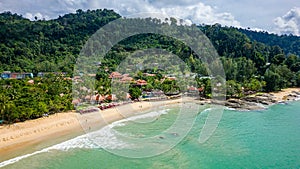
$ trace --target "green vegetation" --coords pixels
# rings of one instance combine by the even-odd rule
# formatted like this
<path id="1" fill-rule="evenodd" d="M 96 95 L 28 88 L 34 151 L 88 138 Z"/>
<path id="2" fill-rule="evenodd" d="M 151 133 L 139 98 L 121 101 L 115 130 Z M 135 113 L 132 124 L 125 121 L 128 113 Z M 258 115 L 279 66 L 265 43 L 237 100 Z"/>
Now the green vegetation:
<path id="1" fill-rule="evenodd" d="M 38 118 L 46 115 L 65 111 L 74 109 L 74 106 L 70 103 L 72 103 L 72 95 L 71 97 L 72 84 L 71 80 L 67 80 L 61 77 L 54 76 L 50 76 L 46 78 L 36 78 L 33 80 L 28 79 L 18 80 L 13 79 L 11 80 L 0 80 L 0 109 L 1 113 L 0 118 L 10 123 L 11 122 L 26 121 L 24 120 Z"/>
<path id="2" fill-rule="evenodd" d="M 286 54 L 293 53 L 299 56 L 300 54 L 300 48 L 299 43 L 300 45 L 300 41 L 299 37 L 292 35 L 283 35 L 279 36 L 275 34 L 271 34 L 267 32 L 259 32 L 242 29 L 239 29 L 239 31 L 243 33 L 249 37 L 252 41 L 255 41 L 263 43 L 270 46 L 278 46 L 283 49 L 283 50 Z"/>
<path id="3" fill-rule="evenodd" d="M 299 70 L 300 60 L 298 54 L 300 53 L 298 48 L 290 48 L 287 46 L 294 46 L 299 43 L 300 38 L 295 36 L 280 36 L 260 32 L 256 32 L 228 27 L 222 27 L 218 24 L 210 26 L 200 26 L 200 29 L 204 32 L 214 45 L 222 59 L 223 64 L 227 80 L 230 81 L 230 84 L 235 83 L 243 88 L 243 90 L 235 90 L 242 92 L 235 94 L 241 96 L 249 91 L 277 91 L 287 87 L 300 86 L 299 82 Z M 253 40 L 252 40 L 254 36 L 257 40 L 260 34 L 267 39 L 273 39 L 272 42 L 266 44 Z M 273 46 L 269 46 L 268 44 L 275 44 L 275 41 L 285 42 L 283 46 L 283 49 L 277 45 Z M 290 37 L 287 42 L 288 37 Z"/>
<path id="4" fill-rule="evenodd" d="M 14 72 L 31 72 L 36 75 L 39 72 L 48 72 L 61 71 L 69 73 L 72 73 L 74 64 L 79 53 L 86 40 L 102 26 L 113 20 L 118 18 L 121 16 L 112 11 L 104 9 L 105 10 L 99 10 L 83 12 L 82 10 L 77 10 L 76 14 L 67 14 L 56 19 L 47 21 L 41 20 L 31 21 L 18 15 L 7 12 L 0 14 L 0 72 L 7 70 Z"/>
<path id="5" fill-rule="evenodd" d="M 142 92 L 140 88 L 136 86 L 132 87 L 130 87 L 129 92 L 129 93 L 131 97 L 131 99 L 133 99 L 134 100 L 139 98 L 142 94 Z"/>
<path id="6" fill-rule="evenodd" d="M 32 72 L 35 76 L 39 72 L 67 72 L 72 78 L 74 63 L 87 39 L 102 26 L 121 17 L 112 10 L 103 10 L 90 10 L 86 11 L 78 10 L 73 14 L 68 14 L 49 21 L 41 20 L 31 21 L 18 15 L 7 12 L 0 14 L 0 71 L 25 72 Z M 288 87 L 300 86 L 300 80 L 299 37 L 288 35 L 280 36 L 263 32 L 257 32 L 229 27 L 223 27 L 218 24 L 213 25 L 199 25 L 198 28 L 209 38 L 219 54 L 224 67 L 227 83 L 227 97 L 240 97 L 254 92 L 267 91 L 276 91 Z M 54 113 L 73 109 L 71 91 L 71 81 L 61 77 L 53 76 L 46 78 L 34 78 L 34 83 L 28 83 L 29 79 L 19 80 L 0 80 L 0 118 L 9 122 L 13 122 L 40 117 L 47 113 Z M 166 50 L 177 56 L 189 66 L 192 72 L 196 74 L 197 88 L 201 88 L 201 96 L 206 97 L 211 97 L 211 83 L 209 78 L 200 78 L 208 75 L 206 68 L 199 58 L 193 51 L 182 42 L 165 36 L 153 34 L 142 34 L 127 38 L 112 48 L 101 62 L 101 66 L 97 72 L 95 88 L 100 95 L 111 95 L 111 80 L 108 75 L 117 69 L 118 65 L 134 52 L 141 49 L 156 48 Z M 132 99 L 136 99 L 145 91 L 156 89 L 163 90 L 165 94 L 174 94 L 180 92 L 180 81 L 166 80 L 162 82 L 163 74 L 154 68 L 151 72 L 144 71 L 131 76 L 136 80 L 144 80 L 148 83 L 142 87 L 133 86 L 129 89 Z M 158 19 L 152 19 L 153 23 L 166 24 Z M 153 73 L 157 76 L 143 76 L 143 73 Z M 184 73 L 184 68 L 179 66 L 180 71 Z M 174 18 L 170 20 L 175 24 Z M 80 91 L 82 95 L 85 91 Z M 139 22 L 144 21 L 140 18 Z"/>

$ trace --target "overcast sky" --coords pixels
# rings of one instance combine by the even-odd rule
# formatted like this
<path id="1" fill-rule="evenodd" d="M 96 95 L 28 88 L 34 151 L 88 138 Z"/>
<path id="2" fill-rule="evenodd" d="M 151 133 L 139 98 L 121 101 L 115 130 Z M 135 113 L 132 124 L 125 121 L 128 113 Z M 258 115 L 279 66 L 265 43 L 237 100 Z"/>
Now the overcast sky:
<path id="1" fill-rule="evenodd" d="M 9 11 L 20 14 L 27 18 L 32 19 L 36 16 L 41 19 L 43 18 L 48 19 L 56 18 L 70 12 L 74 12 L 78 9 L 101 9 L 105 8 L 114 10 L 123 16 L 126 16 L 138 13 L 150 12 L 161 13 L 178 18 L 183 19 L 190 23 L 203 24 L 210 24 L 219 23 L 223 25 L 255 29 L 258 30 L 265 30 L 270 32 L 279 33 L 292 34 L 300 36 L 300 4 L 299 0 L 0 0 L 0 12 Z"/>

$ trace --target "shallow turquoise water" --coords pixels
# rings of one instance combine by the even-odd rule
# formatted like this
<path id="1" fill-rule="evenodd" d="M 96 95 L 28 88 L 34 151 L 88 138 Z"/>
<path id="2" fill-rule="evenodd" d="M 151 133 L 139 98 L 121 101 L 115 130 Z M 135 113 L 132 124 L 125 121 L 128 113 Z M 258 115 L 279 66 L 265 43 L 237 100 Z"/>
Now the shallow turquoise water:
<path id="1" fill-rule="evenodd" d="M 194 125 L 190 132 L 179 144 L 169 151 L 160 155 L 148 158 L 135 159 L 118 156 L 108 152 L 94 144 L 83 138 L 65 144 L 48 151 L 34 155 L 4 167 L 5 168 L 60 168 L 64 169 L 83 168 L 173 168 L 262 168 L 300 168 L 300 102 L 292 102 L 287 105 L 275 105 L 263 111 L 251 111 L 245 112 L 225 110 L 222 118 L 217 129 L 211 138 L 203 144 L 198 143 L 199 133 L 204 124 L 207 113 L 198 114 Z M 121 132 L 137 136 L 146 137 L 158 134 L 160 129 L 162 130 L 170 126 L 177 116 L 176 108 L 172 108 L 166 113 L 162 113 L 158 119 L 148 124 L 140 124 L 129 122 L 124 122 L 123 125 L 116 126 L 115 129 Z M 111 140 L 103 140 L 103 147 L 109 147 L 115 144 L 121 149 L 125 142 L 110 136 Z"/>

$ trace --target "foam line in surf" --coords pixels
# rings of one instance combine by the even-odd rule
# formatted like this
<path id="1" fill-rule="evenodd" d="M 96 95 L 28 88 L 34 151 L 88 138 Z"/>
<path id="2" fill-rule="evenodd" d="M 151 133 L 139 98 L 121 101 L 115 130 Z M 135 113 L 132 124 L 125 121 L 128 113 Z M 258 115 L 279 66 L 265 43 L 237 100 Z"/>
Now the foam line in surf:
<path id="1" fill-rule="evenodd" d="M 156 111 L 155 111 L 131 117 L 114 122 L 112 124 L 105 126 L 99 130 L 79 136 L 61 143 L 43 149 L 29 154 L 27 154 L 20 156 L 4 161 L 0 163 L 0 168 L 17 162 L 21 160 L 41 153 L 45 153 L 50 152 L 53 150 L 67 151 L 71 149 L 77 149 L 75 148 L 86 149 L 95 149 L 99 148 L 114 149 L 121 149 L 129 146 L 131 146 L 116 137 L 116 133 L 115 132 L 112 128 L 118 126 L 124 126 L 125 124 L 124 122 L 137 120 L 138 119 L 154 117 L 164 114 L 168 113 L 169 109 L 164 110 Z M 97 140 L 97 144 L 94 143 L 94 138 L 96 142 Z"/>

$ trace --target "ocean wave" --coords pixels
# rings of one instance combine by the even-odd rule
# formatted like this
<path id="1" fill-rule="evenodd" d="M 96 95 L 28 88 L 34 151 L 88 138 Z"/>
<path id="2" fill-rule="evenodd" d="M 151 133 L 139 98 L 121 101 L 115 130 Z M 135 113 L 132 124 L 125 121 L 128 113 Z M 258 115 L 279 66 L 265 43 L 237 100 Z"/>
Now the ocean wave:
<path id="1" fill-rule="evenodd" d="M 223 108 L 226 110 L 235 111 L 238 109 L 227 107 Z"/>
<path id="2" fill-rule="evenodd" d="M 100 130 L 85 134 L 66 141 L 52 146 L 32 153 L 20 156 L 4 161 L 0 163 L 0 168 L 17 162 L 23 159 L 42 153 L 50 152 L 53 150 L 67 151 L 71 149 L 95 149 L 99 148 L 108 149 L 121 149 L 129 147 L 131 145 L 123 141 L 117 137 L 117 132 L 113 128 L 118 126 L 122 126 L 126 125 L 126 122 L 146 118 L 156 117 L 165 114 L 169 113 L 169 109 L 164 109 L 166 110 L 155 111 L 131 117 L 114 122 L 100 129 Z"/>
<path id="3" fill-rule="evenodd" d="M 134 116 L 124 119 L 114 122 L 108 126 L 111 126 L 112 128 L 116 126 L 120 126 L 124 125 L 124 122 L 133 121 L 135 121 L 141 119 L 150 118 L 157 117 L 164 114 L 168 114 L 168 113 L 170 109 L 163 109 L 165 110 L 153 111 L 148 113 L 135 116 Z"/>
<path id="4" fill-rule="evenodd" d="M 12 164 L 28 157 L 38 154 L 47 152 L 50 150 L 47 148 L 44 149 L 39 151 L 37 151 L 33 153 L 28 154 L 16 157 L 12 159 L 8 160 L 5 161 L 0 163 L 0 168 L 6 166 L 10 164 Z"/>
<path id="5" fill-rule="evenodd" d="M 52 150 L 57 150 L 66 151 L 70 149 L 77 148 L 97 148 L 97 144 L 96 146 L 92 141 L 91 142 L 88 138 L 86 133 L 85 135 L 79 136 L 70 140 L 54 145 L 32 153 L 20 156 L 4 161 L 0 163 L 0 168 L 17 162 L 23 159 L 39 154 L 49 152 Z"/>
<path id="6" fill-rule="evenodd" d="M 208 108 L 204 109 L 204 110 L 199 113 L 202 114 L 208 113 L 214 109 L 212 108 Z"/>

